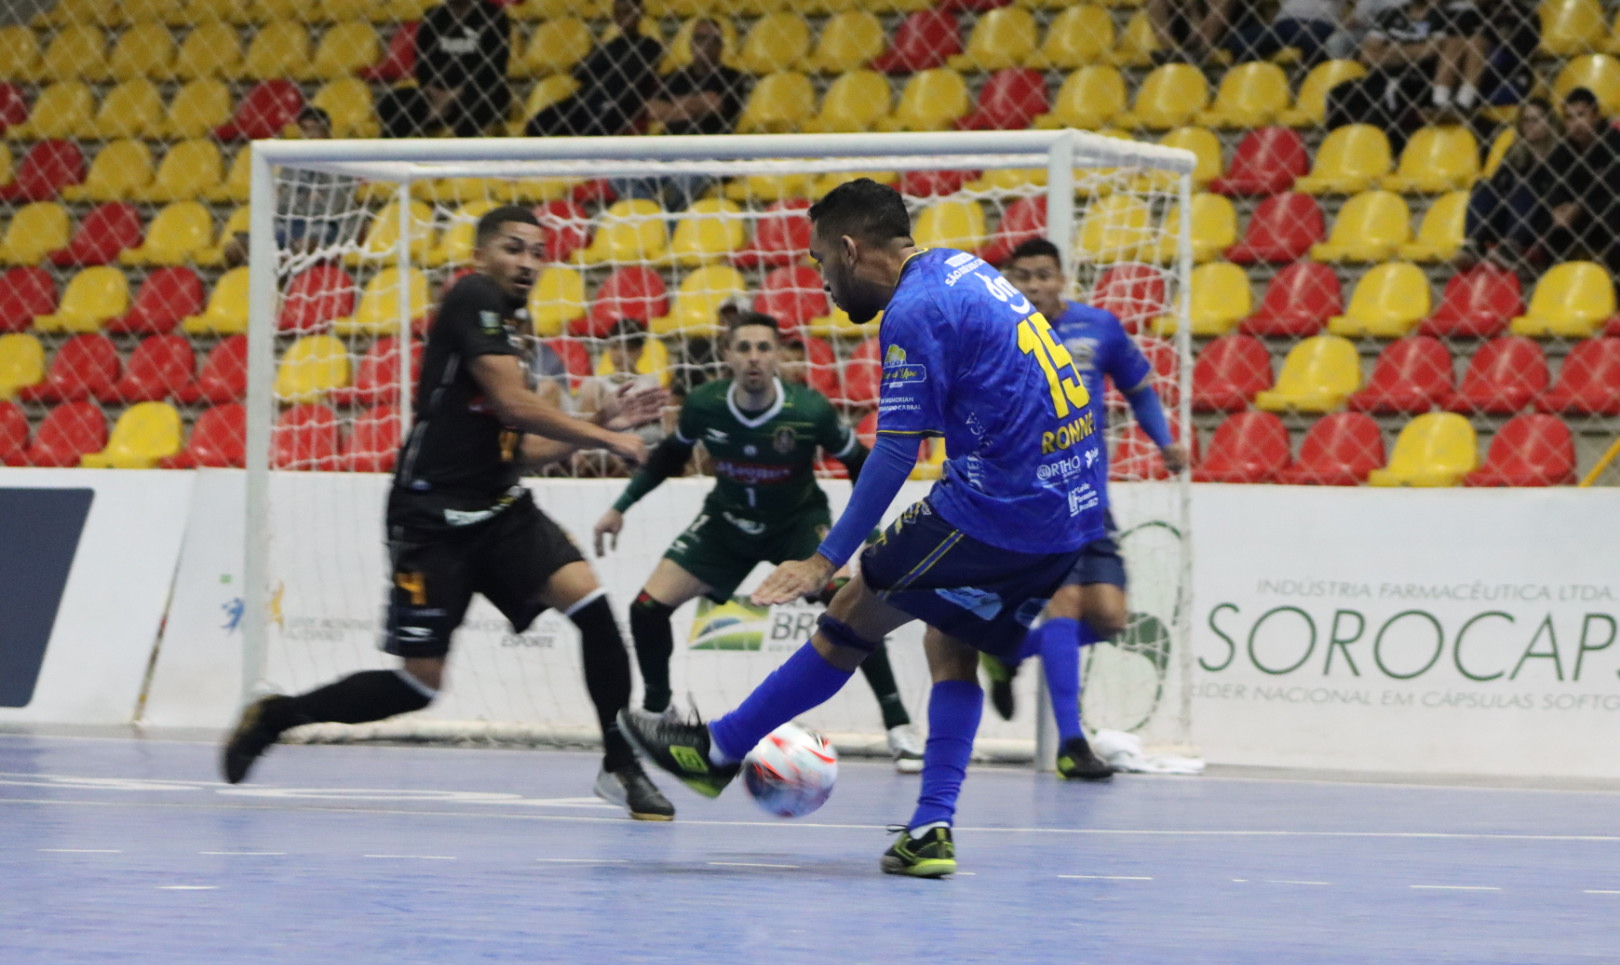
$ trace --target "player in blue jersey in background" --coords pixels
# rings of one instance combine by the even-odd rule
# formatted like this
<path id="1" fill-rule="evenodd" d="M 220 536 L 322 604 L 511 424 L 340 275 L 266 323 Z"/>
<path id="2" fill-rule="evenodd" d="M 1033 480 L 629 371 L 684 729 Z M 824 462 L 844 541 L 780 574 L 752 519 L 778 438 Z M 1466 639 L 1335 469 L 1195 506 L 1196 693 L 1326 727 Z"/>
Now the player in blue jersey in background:
<path id="1" fill-rule="evenodd" d="M 811 208 L 811 248 L 833 301 L 859 324 L 884 313 L 879 333 L 883 363 L 875 445 L 855 485 L 848 506 L 814 556 L 780 565 L 753 595 L 757 604 L 783 603 L 815 591 L 847 560 L 883 515 L 915 463 L 919 438 L 943 435 L 948 458 L 929 496 L 905 511 L 860 558 L 855 575 L 833 598 L 810 641 L 760 684 L 737 709 L 708 723 L 674 721 L 636 709 L 620 716 L 631 737 L 653 761 L 705 795 L 716 796 L 737 775 L 741 759 L 769 732 L 829 699 L 887 634 L 916 618 L 927 624 L 925 647 L 933 681 L 920 796 L 916 810 L 880 863 L 886 873 L 938 878 L 956 868 L 951 826 L 984 703 L 977 677 L 979 651 L 1014 660 L 1035 617 L 1075 564 L 1081 547 L 1103 536 L 1104 455 L 1088 394 L 1077 368 L 1034 305 L 997 271 L 969 252 L 915 247 L 904 201 L 895 190 L 864 178 L 840 186 Z"/>
<path id="2" fill-rule="evenodd" d="M 1059 342 L 1069 351 L 1093 401 L 1100 431 L 1107 427 L 1104 405 L 1105 378 L 1123 393 L 1138 424 L 1159 448 L 1168 470 L 1179 474 L 1188 463 L 1186 450 L 1174 441 L 1160 400 L 1152 385 L 1153 367 L 1112 312 L 1063 299 L 1067 284 L 1056 245 L 1044 239 L 1033 239 L 1017 246 L 1002 266 L 1003 273 L 1051 324 Z M 1085 546 L 1079 563 L 1049 604 L 1041 625 L 1030 633 L 1018 658 L 1041 657 L 1060 738 L 1056 772 L 1066 779 L 1107 780 L 1113 771 L 1093 754 L 1081 728 L 1079 654 L 1081 646 L 1114 637 L 1125 628 L 1128 617 L 1125 568 L 1116 541 L 1112 513 L 1107 516 L 1107 536 Z M 1002 717 L 1009 720 L 1015 711 L 1011 681 L 1018 664 L 987 655 L 982 662 L 991 680 L 991 702 Z"/>

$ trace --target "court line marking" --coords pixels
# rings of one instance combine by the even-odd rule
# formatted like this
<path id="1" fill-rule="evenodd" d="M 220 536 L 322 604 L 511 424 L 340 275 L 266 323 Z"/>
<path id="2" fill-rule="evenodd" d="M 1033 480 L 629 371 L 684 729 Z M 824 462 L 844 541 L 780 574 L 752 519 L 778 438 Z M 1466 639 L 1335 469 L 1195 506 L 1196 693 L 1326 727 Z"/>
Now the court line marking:
<path id="1" fill-rule="evenodd" d="M 429 860 L 457 860 L 457 856 L 427 855 L 385 854 L 362 854 L 363 858 L 386 859 Z"/>
<path id="2" fill-rule="evenodd" d="M 1125 876 L 1103 875 L 1063 875 L 1061 874 L 1056 876 L 1061 879 L 1111 880 L 1126 881 L 1150 881 L 1155 880 L 1150 876 Z"/>
<path id="3" fill-rule="evenodd" d="M 288 852 L 271 851 L 199 851 L 198 855 L 223 856 L 286 856 Z"/>
<path id="4" fill-rule="evenodd" d="M 773 863 L 751 862 L 710 861 L 706 863 L 711 866 L 728 867 L 746 867 L 795 870 L 802 867 L 798 865 Z"/>
<path id="5" fill-rule="evenodd" d="M 1265 883 L 1273 883 L 1293 885 L 1327 886 L 1332 883 L 1323 881 L 1290 880 L 1282 879 L 1267 879 Z"/>
<path id="6" fill-rule="evenodd" d="M 1503 888 L 1496 886 L 1477 886 L 1445 885 L 1413 884 L 1408 887 L 1415 890 L 1438 890 L 1499 892 Z"/>
<path id="7" fill-rule="evenodd" d="M 587 858 L 539 858 L 535 861 L 546 863 L 581 864 L 629 864 L 629 859 Z"/>
<path id="8" fill-rule="evenodd" d="M 1620 895 L 1620 890 L 1604 890 L 1587 889 L 1582 892 L 1588 894 L 1609 895 Z"/>
<path id="9" fill-rule="evenodd" d="M 117 849 L 84 849 L 62 848 L 40 848 L 35 851 L 42 853 L 98 854 L 120 854 L 124 851 Z"/>
<path id="10" fill-rule="evenodd" d="M 159 890 L 193 891 L 218 890 L 219 886 L 207 885 L 169 885 L 167 886 L 157 886 Z"/>

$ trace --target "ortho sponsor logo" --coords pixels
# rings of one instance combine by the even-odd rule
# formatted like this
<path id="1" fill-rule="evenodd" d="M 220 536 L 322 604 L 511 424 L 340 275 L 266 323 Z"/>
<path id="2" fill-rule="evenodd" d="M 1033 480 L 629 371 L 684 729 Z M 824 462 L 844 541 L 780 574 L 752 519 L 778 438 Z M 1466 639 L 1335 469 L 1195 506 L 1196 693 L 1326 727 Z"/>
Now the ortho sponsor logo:
<path id="1" fill-rule="evenodd" d="M 0 615 L 0 707 L 25 707 L 31 702 L 69 574 L 95 493 L 87 489 L 0 489 Z"/>

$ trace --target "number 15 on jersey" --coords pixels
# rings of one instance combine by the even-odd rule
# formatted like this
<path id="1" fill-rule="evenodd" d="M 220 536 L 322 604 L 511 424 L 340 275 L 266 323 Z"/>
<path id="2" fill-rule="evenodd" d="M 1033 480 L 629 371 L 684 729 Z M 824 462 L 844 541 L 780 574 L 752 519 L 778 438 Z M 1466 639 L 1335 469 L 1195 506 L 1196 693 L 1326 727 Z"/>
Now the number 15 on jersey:
<path id="1" fill-rule="evenodd" d="M 1084 410 L 1089 403 L 1089 395 L 1067 349 L 1055 339 L 1050 325 L 1040 312 L 1025 317 L 1017 326 L 1018 347 L 1024 354 L 1033 355 L 1046 377 L 1055 413 L 1059 419 L 1067 419 L 1073 410 Z"/>

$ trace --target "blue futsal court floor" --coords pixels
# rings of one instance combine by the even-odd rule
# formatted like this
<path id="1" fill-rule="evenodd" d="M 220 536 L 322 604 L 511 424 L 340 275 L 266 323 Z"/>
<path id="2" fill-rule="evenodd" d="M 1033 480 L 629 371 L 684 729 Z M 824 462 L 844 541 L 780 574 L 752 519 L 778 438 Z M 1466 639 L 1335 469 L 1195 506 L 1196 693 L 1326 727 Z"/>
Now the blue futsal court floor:
<path id="1" fill-rule="evenodd" d="M 877 871 L 887 824 L 908 817 L 917 782 L 878 763 L 845 762 L 833 800 L 812 818 L 783 822 L 755 809 L 739 786 L 712 803 L 660 779 L 681 813 L 673 824 L 636 823 L 588 796 L 598 757 L 576 752 L 367 746 L 276 747 L 244 787 L 218 784 L 210 742 L 0 735 L 0 965 L 307 963 L 311 965 L 522 963 L 1130 963 L 1352 963 L 1545 965 L 1620 962 L 1620 788 L 1556 789 L 1284 779 L 1243 771 L 1174 778 L 1122 775 L 1108 785 L 1068 785 L 1021 768 L 975 766 L 966 785 L 957 832 L 961 875 L 940 882 L 892 878 Z"/>

